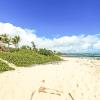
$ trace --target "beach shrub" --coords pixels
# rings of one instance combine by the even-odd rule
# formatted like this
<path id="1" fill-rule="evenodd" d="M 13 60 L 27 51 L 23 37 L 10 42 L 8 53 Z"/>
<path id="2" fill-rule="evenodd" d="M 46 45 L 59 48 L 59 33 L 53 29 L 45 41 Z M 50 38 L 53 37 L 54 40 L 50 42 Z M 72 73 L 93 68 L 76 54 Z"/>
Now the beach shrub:
<path id="1" fill-rule="evenodd" d="M 5 34 L 2 35 L 3 39 L 3 40 L 6 46 L 8 43 L 8 46 L 4 48 L 6 49 L 4 51 L 3 47 L 4 46 L 0 47 L 0 58 L 1 58 L 8 61 L 9 62 L 15 64 L 17 66 L 29 66 L 33 64 L 40 64 L 54 61 L 58 61 L 61 60 L 59 56 L 56 56 L 55 52 L 54 52 L 50 50 L 44 49 L 46 48 L 42 49 L 42 48 L 40 49 L 36 48 L 36 46 L 33 40 L 31 43 L 31 47 L 27 45 L 23 45 L 22 47 L 19 47 L 19 43 L 21 39 L 20 38 L 19 36 L 10 37 Z M 16 47 L 14 48 L 11 47 Z M 11 45 L 13 46 L 10 46 Z"/>
<path id="2" fill-rule="evenodd" d="M 48 56 L 40 54 L 32 50 L 22 49 L 17 50 L 19 51 L 9 52 L 0 52 L 0 58 L 1 58 L 8 61 L 9 62 L 15 64 L 17 66 L 30 66 L 34 64 L 39 64 L 55 61 L 59 61 L 60 59 L 60 57 L 55 55 L 50 55 Z"/>
<path id="3" fill-rule="evenodd" d="M 23 45 L 20 49 L 30 49 L 31 51 L 31 47 L 27 45 Z"/>

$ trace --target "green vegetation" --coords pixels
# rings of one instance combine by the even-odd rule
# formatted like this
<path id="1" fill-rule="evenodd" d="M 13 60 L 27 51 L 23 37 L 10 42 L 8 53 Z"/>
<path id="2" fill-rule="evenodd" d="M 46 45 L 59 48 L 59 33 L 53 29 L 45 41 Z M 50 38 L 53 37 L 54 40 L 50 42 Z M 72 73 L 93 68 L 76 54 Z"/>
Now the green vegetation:
<path id="1" fill-rule="evenodd" d="M 47 56 L 54 55 L 54 54 L 51 50 L 47 50 L 44 48 L 43 50 L 41 47 L 41 50 L 40 48 L 38 52 L 43 55 Z"/>
<path id="2" fill-rule="evenodd" d="M 19 36 L 10 37 L 5 34 L 3 35 L 1 35 L 0 38 L 0 43 L 2 43 L 3 45 L 0 44 L 0 58 L 1 58 L 8 61 L 9 62 L 21 67 L 22 66 L 30 66 L 34 64 L 41 64 L 50 62 L 59 61 L 61 60 L 57 53 L 54 51 L 53 53 L 53 51 L 41 48 L 36 48 L 36 46 L 34 42 L 32 40 L 31 45 L 32 45 L 31 47 L 27 45 L 23 45 L 22 47 L 18 48 L 20 46 L 18 45 L 20 40 L 21 40 Z M 9 68 L 6 64 L 0 62 L 0 71 L 3 71 L 3 69 L 6 70 L 10 70 L 13 68 Z M 11 48 L 10 45 L 12 45 L 16 48 Z"/>
<path id="3" fill-rule="evenodd" d="M 54 61 L 60 61 L 60 58 L 56 55 L 47 56 L 39 54 L 39 53 L 32 50 L 23 49 L 19 49 L 21 50 L 10 52 L 0 52 L 0 57 L 5 60 L 6 60 L 11 63 L 15 64 L 17 66 L 28 66 L 34 64 L 41 64 Z"/>
<path id="4" fill-rule="evenodd" d="M 15 69 L 8 66 L 8 65 L 1 61 L 0 62 L 0 72 L 11 70 L 13 70 Z"/>

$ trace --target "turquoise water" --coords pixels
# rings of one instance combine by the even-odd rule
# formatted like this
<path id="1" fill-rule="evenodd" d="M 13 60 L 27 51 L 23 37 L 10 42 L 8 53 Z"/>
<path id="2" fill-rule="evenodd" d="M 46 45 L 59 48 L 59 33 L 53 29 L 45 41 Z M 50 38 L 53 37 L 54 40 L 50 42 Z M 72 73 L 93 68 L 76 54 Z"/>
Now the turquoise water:
<path id="1" fill-rule="evenodd" d="M 91 57 L 100 58 L 100 54 L 94 53 L 63 53 L 62 56 L 71 57 Z"/>

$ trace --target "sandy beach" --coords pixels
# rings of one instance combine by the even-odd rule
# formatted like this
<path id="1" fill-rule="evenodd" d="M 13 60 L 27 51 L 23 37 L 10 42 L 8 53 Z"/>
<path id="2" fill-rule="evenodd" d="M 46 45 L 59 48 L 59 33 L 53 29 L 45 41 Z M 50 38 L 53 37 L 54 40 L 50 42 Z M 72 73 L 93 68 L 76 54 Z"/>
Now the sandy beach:
<path id="1" fill-rule="evenodd" d="M 23 68 L 17 68 L 17 69 L 13 71 L 3 72 L 5 73 L 0 73 L 0 100 L 100 100 L 100 60 L 96 60 L 85 58 L 77 58 L 67 57 L 63 57 L 64 61 L 62 61 L 57 63 L 41 65 L 36 65 L 31 67 Z"/>

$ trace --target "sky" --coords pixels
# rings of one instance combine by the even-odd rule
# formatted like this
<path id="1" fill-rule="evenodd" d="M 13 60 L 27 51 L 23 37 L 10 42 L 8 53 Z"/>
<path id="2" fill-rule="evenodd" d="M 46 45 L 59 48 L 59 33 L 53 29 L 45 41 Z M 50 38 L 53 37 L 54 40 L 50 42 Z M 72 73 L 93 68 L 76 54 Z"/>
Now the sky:
<path id="1" fill-rule="evenodd" d="M 5 32 L 10 35 L 19 34 L 23 39 L 21 43 L 21 44 L 25 43 L 30 45 L 30 41 L 33 40 L 37 43 L 37 47 L 45 47 L 54 50 L 56 50 L 64 52 L 98 52 L 100 49 L 100 4 L 100 0 L 0 0 L 0 34 L 5 33 Z M 50 44 L 52 45 L 48 45 L 48 43 Z"/>
<path id="2" fill-rule="evenodd" d="M 100 33 L 100 27 L 99 29 L 100 23 L 100 0 L 0 0 L 0 22 L 8 22 L 21 27 L 25 28 L 34 29 L 36 30 L 36 34 L 40 36 L 44 36 L 49 38 L 58 37 L 66 35 L 70 35 L 91 34 L 96 34 Z"/>

